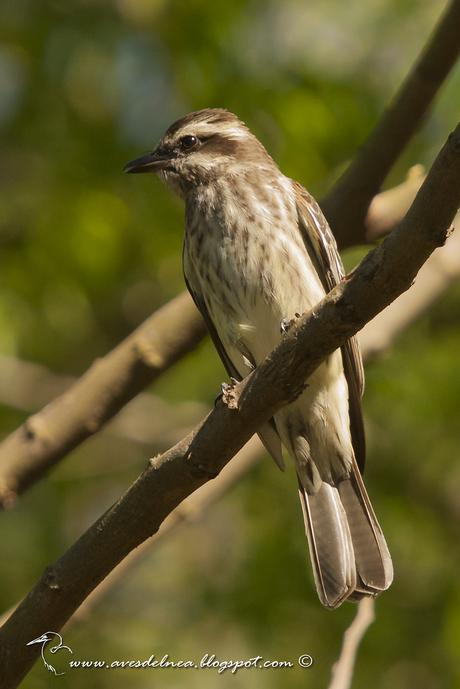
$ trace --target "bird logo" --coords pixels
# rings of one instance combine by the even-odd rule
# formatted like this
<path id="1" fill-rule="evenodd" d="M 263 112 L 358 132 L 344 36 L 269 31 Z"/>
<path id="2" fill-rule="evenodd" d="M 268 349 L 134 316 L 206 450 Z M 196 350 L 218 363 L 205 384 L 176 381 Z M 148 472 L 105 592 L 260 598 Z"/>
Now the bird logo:
<path id="1" fill-rule="evenodd" d="M 45 647 L 47 647 L 47 653 L 54 654 L 64 649 L 71 653 L 73 653 L 71 648 L 63 643 L 63 638 L 59 633 L 52 631 L 48 631 L 25 645 L 30 646 L 36 644 L 41 644 L 41 656 L 46 669 L 57 677 L 66 674 L 63 672 L 58 672 L 54 666 L 45 659 Z M 57 644 L 50 646 L 49 643 L 57 639 Z"/>

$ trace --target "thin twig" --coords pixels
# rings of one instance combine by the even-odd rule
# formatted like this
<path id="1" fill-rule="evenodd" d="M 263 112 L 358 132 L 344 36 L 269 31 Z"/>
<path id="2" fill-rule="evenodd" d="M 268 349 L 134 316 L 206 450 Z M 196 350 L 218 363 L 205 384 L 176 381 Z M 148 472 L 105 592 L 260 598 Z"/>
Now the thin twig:
<path id="1" fill-rule="evenodd" d="M 339 658 L 333 666 L 331 682 L 328 689 L 349 689 L 352 683 L 354 667 L 360 644 L 368 628 L 375 621 L 375 606 L 373 598 L 368 597 L 362 599 L 359 603 L 356 615 L 352 622 L 344 634 L 342 647 Z"/>

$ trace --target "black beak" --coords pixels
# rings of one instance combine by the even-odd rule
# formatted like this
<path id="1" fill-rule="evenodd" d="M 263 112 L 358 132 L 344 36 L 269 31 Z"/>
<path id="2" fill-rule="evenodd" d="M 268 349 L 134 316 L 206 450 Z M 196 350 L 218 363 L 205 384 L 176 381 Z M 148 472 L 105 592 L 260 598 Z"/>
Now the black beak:
<path id="1" fill-rule="evenodd" d="M 146 173 L 150 172 L 154 173 L 164 169 L 168 164 L 171 158 L 164 157 L 155 152 L 153 152 L 140 157 L 129 162 L 124 166 L 123 171 L 127 173 Z"/>

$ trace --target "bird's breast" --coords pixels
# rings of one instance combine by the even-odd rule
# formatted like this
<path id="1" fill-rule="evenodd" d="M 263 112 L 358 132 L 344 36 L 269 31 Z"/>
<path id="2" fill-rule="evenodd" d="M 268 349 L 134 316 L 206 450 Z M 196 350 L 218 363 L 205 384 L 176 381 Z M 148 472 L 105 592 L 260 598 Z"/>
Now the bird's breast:
<path id="1" fill-rule="evenodd" d="M 306 249 L 298 225 L 295 204 L 289 193 L 268 189 L 262 194 L 251 194 L 250 190 L 236 195 L 228 191 L 187 207 L 184 252 L 184 272 L 193 289 L 202 295 L 214 324 L 223 339 L 252 341 L 262 342 L 263 356 L 280 340 L 280 321 L 317 304 L 325 293 Z"/>

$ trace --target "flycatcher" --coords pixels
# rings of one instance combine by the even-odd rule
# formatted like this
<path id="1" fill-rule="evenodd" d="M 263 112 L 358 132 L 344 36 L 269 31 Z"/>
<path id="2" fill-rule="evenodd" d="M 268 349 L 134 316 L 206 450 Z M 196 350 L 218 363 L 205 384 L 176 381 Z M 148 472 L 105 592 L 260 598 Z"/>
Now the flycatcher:
<path id="1" fill-rule="evenodd" d="M 153 152 L 129 163 L 124 170 L 133 173 L 156 172 L 185 202 L 185 233 L 183 260 L 185 280 L 229 375 L 239 380 L 246 376 L 275 348 L 294 314 L 311 310 L 345 275 L 334 237 L 316 200 L 299 184 L 283 175 L 262 144 L 234 114 L 222 109 L 207 109 L 191 113 L 171 125 Z M 365 450 L 361 405 L 364 369 L 355 337 L 331 355 L 313 373 L 304 392 L 292 403 L 284 407 L 259 432 L 260 438 L 279 466 L 284 469 L 282 446 L 294 460 L 316 586 L 321 603 L 332 609 L 346 600 L 376 595 L 390 586 L 393 576 L 391 557 L 362 480 Z"/>

